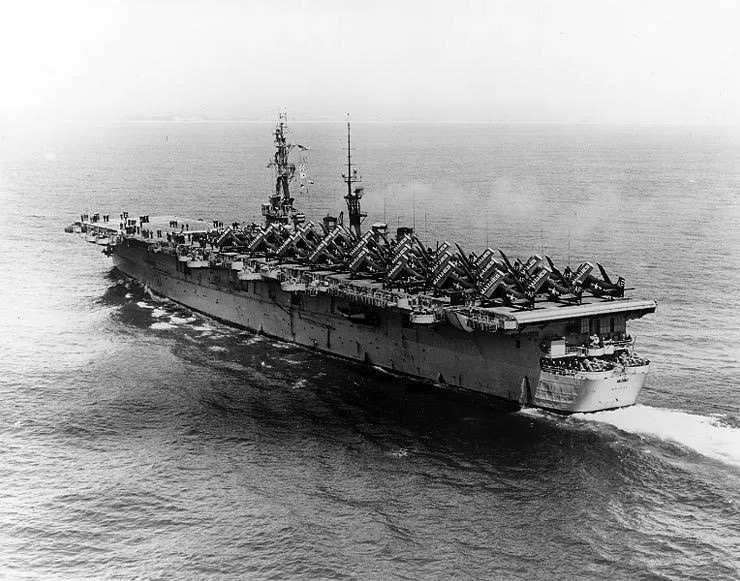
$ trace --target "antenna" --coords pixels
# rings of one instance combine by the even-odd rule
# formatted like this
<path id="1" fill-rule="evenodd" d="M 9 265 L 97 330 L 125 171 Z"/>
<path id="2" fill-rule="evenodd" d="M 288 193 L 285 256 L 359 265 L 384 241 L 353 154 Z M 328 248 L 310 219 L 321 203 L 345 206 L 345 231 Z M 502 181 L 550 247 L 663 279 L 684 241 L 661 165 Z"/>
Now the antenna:
<path id="1" fill-rule="evenodd" d="M 350 114 L 348 113 L 346 114 L 347 124 L 347 179 L 346 179 L 348 191 L 348 196 L 352 196 L 352 178 L 351 155 L 351 135 Z"/>
<path id="2" fill-rule="evenodd" d="M 357 170 L 352 168 L 351 159 L 351 124 L 349 118 L 349 113 L 347 113 L 347 174 L 341 174 L 347 186 L 347 193 L 345 197 L 347 205 L 350 229 L 357 237 L 361 236 L 361 226 L 362 220 L 368 215 L 361 212 L 360 200 L 364 192 L 362 187 L 357 187 L 353 189 L 353 185 L 360 181 L 357 174 Z"/>
<path id="3" fill-rule="evenodd" d="M 412 216 L 413 216 L 412 220 L 412 224 L 414 231 L 416 231 L 415 216 L 416 218 L 415 205 L 415 189 L 412 189 L 413 209 Z"/>

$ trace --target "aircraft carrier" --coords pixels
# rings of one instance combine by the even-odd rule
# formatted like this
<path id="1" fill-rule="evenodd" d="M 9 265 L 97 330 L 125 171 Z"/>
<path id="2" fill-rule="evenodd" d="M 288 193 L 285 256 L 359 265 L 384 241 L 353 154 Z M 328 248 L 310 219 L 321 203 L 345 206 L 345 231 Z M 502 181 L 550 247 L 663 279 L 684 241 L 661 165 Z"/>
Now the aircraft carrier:
<path id="1" fill-rule="evenodd" d="M 362 187 L 351 159 L 350 126 L 347 122 L 346 221 L 343 213 L 312 223 L 295 206 L 290 187 L 305 168 L 290 161 L 291 151 L 307 148 L 288 142 L 285 119 L 281 117 L 274 132 L 275 154 L 270 163 L 275 172 L 275 190 L 261 207 L 261 223 L 210 223 L 174 216 L 163 217 L 86 214 L 67 228 L 102 246 L 119 270 L 147 286 L 153 292 L 218 320 L 428 382 L 485 393 L 516 406 L 534 406 L 565 413 L 590 412 L 634 405 L 649 372 L 650 362 L 634 353 L 634 340 L 627 331 L 627 321 L 655 312 L 656 301 L 626 297 L 624 278 L 613 280 L 599 263 L 585 262 L 576 268 L 559 268 L 546 256 L 534 255 L 525 260 L 512 260 L 502 251 L 488 248 L 478 253 L 467 253 L 456 243 L 443 242 L 427 247 L 408 226 L 391 233 L 386 224 L 377 223 L 363 231 Z"/>

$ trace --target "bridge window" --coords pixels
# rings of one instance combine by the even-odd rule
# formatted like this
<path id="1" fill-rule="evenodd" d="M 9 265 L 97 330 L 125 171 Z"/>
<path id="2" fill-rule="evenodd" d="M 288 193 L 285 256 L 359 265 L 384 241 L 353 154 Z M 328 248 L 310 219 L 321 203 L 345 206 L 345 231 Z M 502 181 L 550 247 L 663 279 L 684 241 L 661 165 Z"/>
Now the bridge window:
<path id="1" fill-rule="evenodd" d="M 589 321 L 589 334 L 601 334 L 601 320 L 597 318 L 590 318 Z"/>
<path id="2" fill-rule="evenodd" d="M 564 334 L 576 334 L 581 332 L 581 326 L 580 321 L 576 320 L 572 320 L 567 322 L 566 323 L 564 329 Z"/>

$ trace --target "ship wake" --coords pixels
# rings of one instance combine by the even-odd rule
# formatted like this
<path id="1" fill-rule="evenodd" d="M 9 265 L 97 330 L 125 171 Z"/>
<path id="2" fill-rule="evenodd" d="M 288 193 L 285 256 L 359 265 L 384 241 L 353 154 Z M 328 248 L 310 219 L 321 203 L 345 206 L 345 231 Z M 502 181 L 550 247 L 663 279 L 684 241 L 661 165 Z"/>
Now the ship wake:
<path id="1" fill-rule="evenodd" d="M 740 466 L 740 423 L 737 419 L 721 414 L 706 416 L 683 411 L 652 407 L 638 404 L 627 408 L 584 414 L 573 414 L 566 421 L 606 424 L 613 426 L 625 432 L 641 436 L 645 436 L 677 444 L 712 459 L 734 466 Z M 523 412 L 536 415 L 544 415 L 548 412 L 529 408 Z"/>
<path id="2" fill-rule="evenodd" d="M 740 467 L 740 426 L 730 418 L 724 415 L 705 416 L 682 411 L 638 405 L 628 408 L 599 412 L 591 414 L 576 414 L 576 418 L 610 424 L 624 431 L 640 435 L 648 435 L 679 444 L 710 458 Z"/>

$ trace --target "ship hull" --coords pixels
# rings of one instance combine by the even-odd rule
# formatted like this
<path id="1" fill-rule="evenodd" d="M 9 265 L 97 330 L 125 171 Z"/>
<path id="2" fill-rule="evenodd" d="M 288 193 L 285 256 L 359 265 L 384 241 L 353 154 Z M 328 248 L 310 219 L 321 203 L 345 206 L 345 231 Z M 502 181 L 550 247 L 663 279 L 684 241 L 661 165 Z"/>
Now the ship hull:
<path id="1" fill-rule="evenodd" d="M 541 356 L 539 335 L 530 333 L 513 335 L 461 330 L 449 325 L 430 326 L 411 323 L 407 315 L 396 310 L 356 304 L 327 293 L 312 294 L 284 291 L 277 279 L 240 280 L 237 272 L 219 268 L 187 268 L 174 256 L 123 243 L 116 246 L 113 259 L 119 270 L 146 285 L 154 292 L 194 310 L 228 323 L 321 351 L 375 366 L 420 380 L 475 391 L 504 400 L 513 406 L 532 405 L 565 412 L 595 411 L 633 404 L 643 382 L 635 381 L 628 397 L 610 387 L 609 382 L 593 380 L 567 386 L 568 397 L 561 397 L 559 402 L 543 387 L 539 362 Z"/>

